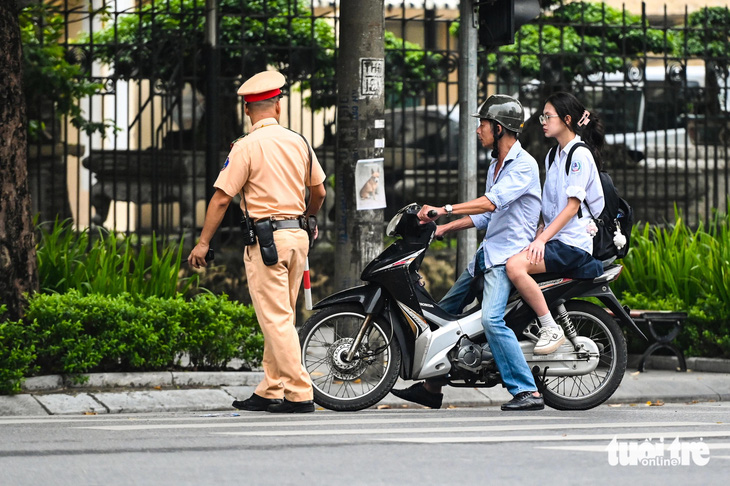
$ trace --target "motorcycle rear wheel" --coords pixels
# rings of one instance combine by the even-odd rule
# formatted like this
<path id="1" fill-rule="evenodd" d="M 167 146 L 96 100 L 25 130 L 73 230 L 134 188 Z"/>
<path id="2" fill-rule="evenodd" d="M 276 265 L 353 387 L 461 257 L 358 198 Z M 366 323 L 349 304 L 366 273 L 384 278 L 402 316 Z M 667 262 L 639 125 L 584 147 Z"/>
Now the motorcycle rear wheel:
<path id="1" fill-rule="evenodd" d="M 588 337 L 599 345 L 600 353 L 598 368 L 586 375 L 553 377 L 548 376 L 538 381 L 538 386 L 544 397 L 545 404 L 557 410 L 587 410 L 602 404 L 611 397 L 623 379 L 627 364 L 627 352 L 625 338 L 619 326 L 609 314 L 597 305 L 583 301 L 568 301 L 565 306 L 578 335 Z"/>
<path id="2" fill-rule="evenodd" d="M 350 363 L 345 356 L 367 316 L 359 305 L 339 304 L 321 310 L 308 319 L 299 332 L 302 354 L 302 363 L 312 379 L 315 402 L 328 409 L 338 411 L 356 411 L 375 405 L 387 395 L 395 384 L 400 370 L 402 355 L 397 341 L 393 335 L 389 324 L 380 318 L 373 319 L 370 329 L 364 337 L 355 357 Z"/>

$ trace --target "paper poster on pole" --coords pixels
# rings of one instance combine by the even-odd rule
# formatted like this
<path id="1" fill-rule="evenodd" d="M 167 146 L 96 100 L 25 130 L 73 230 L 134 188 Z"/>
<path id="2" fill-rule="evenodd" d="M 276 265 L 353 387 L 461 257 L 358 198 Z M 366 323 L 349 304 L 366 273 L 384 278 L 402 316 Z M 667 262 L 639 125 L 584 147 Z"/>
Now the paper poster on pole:
<path id="1" fill-rule="evenodd" d="M 368 159 L 358 160 L 356 167 L 355 178 L 356 199 L 357 203 L 357 210 L 367 210 L 385 208 L 386 204 L 383 175 L 384 162 L 384 158 L 377 158 L 373 159 Z"/>

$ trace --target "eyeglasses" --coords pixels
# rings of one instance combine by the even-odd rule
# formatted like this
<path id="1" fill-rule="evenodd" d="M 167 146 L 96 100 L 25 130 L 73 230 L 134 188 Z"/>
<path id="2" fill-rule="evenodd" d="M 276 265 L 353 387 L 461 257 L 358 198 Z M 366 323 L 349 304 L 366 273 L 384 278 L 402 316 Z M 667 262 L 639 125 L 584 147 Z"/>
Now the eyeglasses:
<path id="1" fill-rule="evenodd" d="M 560 115 L 546 115 L 544 114 L 539 116 L 539 120 L 540 124 L 546 124 L 550 118 L 554 117 L 558 117 Z"/>

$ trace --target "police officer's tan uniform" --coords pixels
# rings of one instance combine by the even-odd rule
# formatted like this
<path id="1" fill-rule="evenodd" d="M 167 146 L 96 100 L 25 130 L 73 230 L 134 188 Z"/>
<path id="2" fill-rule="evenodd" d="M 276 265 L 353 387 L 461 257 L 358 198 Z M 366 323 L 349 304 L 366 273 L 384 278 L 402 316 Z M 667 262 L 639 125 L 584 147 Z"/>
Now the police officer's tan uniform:
<path id="1" fill-rule="evenodd" d="M 274 239 L 278 255 L 278 262 L 270 267 L 264 264 L 258 243 L 244 248 L 244 259 L 250 294 L 264 338 L 263 366 L 265 378 L 255 389 L 254 408 L 241 408 L 248 410 L 265 410 L 267 405 L 259 397 L 274 403 L 283 398 L 290 402 L 312 401 L 313 396 L 311 380 L 301 362 L 301 352 L 295 326 L 295 305 L 302 279 L 309 242 L 307 231 L 297 228 L 274 230 Z M 296 221 L 306 210 L 305 186 L 312 187 L 323 183 L 326 177 L 315 155 L 311 152 L 311 181 L 310 176 L 310 150 L 304 139 L 298 134 L 280 126 L 275 118 L 265 118 L 256 122 L 248 135 L 236 140 L 214 186 L 231 198 L 244 191 L 246 204 L 242 198 L 241 205 L 254 220 L 268 219 Z M 277 96 L 285 78 L 274 70 L 254 76 L 238 90 L 247 103 Z"/>

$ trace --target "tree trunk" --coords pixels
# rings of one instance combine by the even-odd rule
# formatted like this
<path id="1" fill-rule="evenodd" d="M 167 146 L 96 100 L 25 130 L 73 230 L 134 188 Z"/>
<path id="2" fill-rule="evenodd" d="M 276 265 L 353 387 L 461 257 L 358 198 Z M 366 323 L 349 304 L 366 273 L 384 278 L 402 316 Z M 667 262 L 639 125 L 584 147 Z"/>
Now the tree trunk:
<path id="1" fill-rule="evenodd" d="M 22 75 L 22 52 L 16 0 L 0 2 L 0 54 L 0 275 L 0 302 L 8 307 L 7 318 L 16 319 L 22 316 L 25 300 L 24 294 L 37 290 L 38 283 L 34 236 L 30 210 L 31 204 L 27 181 L 27 132 L 25 110 L 25 100 L 21 85 Z"/>

